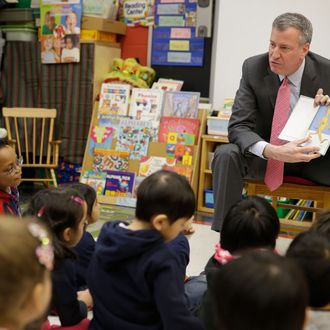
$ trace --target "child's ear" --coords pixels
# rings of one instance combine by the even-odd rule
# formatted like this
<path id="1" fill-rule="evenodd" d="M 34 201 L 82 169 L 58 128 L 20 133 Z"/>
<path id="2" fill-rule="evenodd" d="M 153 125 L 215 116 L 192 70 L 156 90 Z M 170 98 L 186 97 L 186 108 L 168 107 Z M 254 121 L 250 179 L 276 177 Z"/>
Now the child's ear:
<path id="1" fill-rule="evenodd" d="M 62 237 L 65 242 L 68 243 L 71 241 L 72 233 L 72 229 L 70 227 L 66 227 L 68 228 L 65 228 L 62 234 Z"/>
<path id="2" fill-rule="evenodd" d="M 168 225 L 168 218 L 167 216 L 163 214 L 158 214 L 160 215 L 156 215 L 151 221 L 152 224 L 154 228 L 158 231 L 162 231 L 163 228 Z"/>

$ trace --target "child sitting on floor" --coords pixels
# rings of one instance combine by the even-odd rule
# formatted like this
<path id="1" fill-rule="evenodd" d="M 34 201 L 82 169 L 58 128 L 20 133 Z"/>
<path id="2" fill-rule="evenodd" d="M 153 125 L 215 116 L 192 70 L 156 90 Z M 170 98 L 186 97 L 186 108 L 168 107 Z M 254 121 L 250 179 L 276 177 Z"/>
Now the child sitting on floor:
<path id="1" fill-rule="evenodd" d="M 217 319 L 217 325 L 216 329 L 237 330 L 303 330 L 306 322 L 306 313 L 308 302 L 308 288 L 304 275 L 297 265 L 292 261 L 268 251 L 257 250 L 252 252 L 245 253 L 239 258 L 230 261 L 217 271 L 214 279 L 212 295 L 215 312 Z"/>
<path id="2" fill-rule="evenodd" d="M 162 329 L 203 329 L 199 320 L 191 315 L 185 306 L 183 280 L 184 271 L 176 254 L 181 254 L 180 250 L 176 252 L 165 243 L 176 238 L 183 229 L 186 221 L 191 218 L 195 210 L 195 196 L 186 178 L 173 172 L 159 171 L 145 178 L 138 187 L 135 219 L 129 224 L 122 222 L 111 222 L 105 223 L 98 238 L 88 274 L 88 285 L 92 294 L 94 303 L 93 318 L 90 329 L 124 330 L 141 329 L 151 330 Z"/>
<path id="3" fill-rule="evenodd" d="M 87 316 L 87 310 L 92 304 L 92 300 L 88 290 L 77 292 L 74 262 L 74 254 L 71 250 L 80 240 L 83 234 L 86 223 L 87 207 L 82 195 L 72 188 L 43 189 L 33 196 L 24 215 L 32 215 L 37 217 L 43 223 L 48 226 L 53 235 L 54 246 L 55 250 L 55 267 L 52 276 L 53 287 L 52 304 L 52 308 L 58 315 L 62 325 L 67 327 L 79 324 L 80 322 L 84 323 Z"/>
<path id="4" fill-rule="evenodd" d="M 8 145 L 7 136 L 7 131 L 4 129 L 0 129 L 0 214 L 7 214 L 20 215 L 21 213 L 19 205 L 19 197 L 17 187 L 21 181 L 21 166 L 23 162 L 23 158 L 18 158 L 15 151 L 12 147 Z"/>
<path id="5" fill-rule="evenodd" d="M 90 261 L 95 249 L 95 241 L 92 235 L 88 231 L 84 231 L 82 238 L 79 242 L 73 249 L 77 255 L 77 259 L 75 263 L 76 268 L 77 282 L 77 287 L 82 289 L 87 287 L 86 276 L 87 278 L 87 270 L 89 266 Z M 96 193 L 94 189 L 90 186 L 86 184 L 76 182 L 78 183 L 67 184 L 63 187 L 70 187 L 78 191 L 84 198 L 87 204 L 87 225 L 95 223 L 98 219 L 100 214 L 99 206 Z"/>
<path id="6" fill-rule="evenodd" d="M 45 228 L 34 220 L 28 218 L 24 221 L 15 217 L 11 218 L 3 215 L 0 220 L 0 325 L 0 329 L 17 330 L 23 330 L 27 324 L 42 316 L 48 308 L 51 296 L 51 281 L 50 272 L 53 267 L 53 248 L 51 244 L 51 240 Z"/>
<path id="7" fill-rule="evenodd" d="M 275 210 L 268 201 L 263 198 L 256 196 L 252 196 L 240 201 L 231 208 L 224 220 L 223 227 L 220 234 L 220 241 L 216 246 L 215 253 L 209 260 L 205 267 L 206 279 L 205 289 L 206 291 L 202 300 L 202 304 L 198 314 L 203 321 L 206 329 L 216 329 L 215 324 L 215 318 L 216 316 L 213 304 L 210 298 L 210 292 L 213 291 L 212 285 L 214 276 L 219 268 L 229 261 L 240 256 L 242 252 L 252 249 L 274 249 L 280 228 L 280 224 L 279 219 Z"/>

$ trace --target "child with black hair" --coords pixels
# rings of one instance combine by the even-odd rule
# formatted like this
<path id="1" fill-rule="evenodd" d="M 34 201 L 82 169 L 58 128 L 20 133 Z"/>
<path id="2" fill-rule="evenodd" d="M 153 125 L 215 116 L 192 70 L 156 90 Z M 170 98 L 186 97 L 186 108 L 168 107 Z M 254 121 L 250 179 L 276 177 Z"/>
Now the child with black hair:
<path id="1" fill-rule="evenodd" d="M 171 329 L 203 329 L 199 320 L 191 315 L 185 306 L 184 297 L 183 270 L 177 255 L 184 255 L 186 251 L 175 251 L 166 244 L 177 237 L 183 229 L 187 220 L 191 218 L 195 210 L 195 196 L 186 178 L 173 172 L 158 171 L 142 181 L 138 188 L 135 218 L 130 224 L 122 222 L 111 222 L 105 223 L 100 233 L 92 259 L 88 275 L 88 285 L 92 294 L 94 303 L 93 313 L 94 317 L 91 323 L 90 329 L 125 330 L 138 329 L 142 330 Z"/>
<path id="2" fill-rule="evenodd" d="M 275 254 L 270 251 L 259 251 L 245 253 L 240 257 L 229 262 L 217 271 L 213 281 L 212 301 L 217 319 L 217 329 L 232 330 L 303 330 L 306 322 L 306 313 L 308 302 L 308 287 L 304 275 L 299 267 L 293 261 Z"/>
<path id="3" fill-rule="evenodd" d="M 327 210 L 324 210 L 320 213 L 317 214 L 315 221 L 313 221 L 310 231 L 315 231 L 325 235 L 330 241 L 330 209 L 325 209 Z"/>
<path id="4" fill-rule="evenodd" d="M 21 212 L 19 204 L 19 196 L 17 187 L 21 181 L 21 173 L 22 175 L 21 166 L 24 160 L 20 157 L 18 158 L 14 149 L 8 144 L 7 138 L 7 132 L 5 129 L 1 129 L 0 134 L 0 214 L 11 214 L 20 216 Z"/>
<path id="5" fill-rule="evenodd" d="M 92 300 L 88 290 L 82 291 L 77 293 L 74 260 L 75 256 L 71 249 L 74 246 L 80 241 L 86 224 L 87 206 L 81 194 L 72 188 L 55 188 L 42 190 L 33 196 L 24 215 L 35 216 L 43 223 L 47 225 L 53 236 L 54 251 L 55 257 L 55 266 L 52 275 L 53 291 L 51 307 L 58 315 L 62 325 L 67 327 L 75 325 L 88 323 L 87 316 L 87 310 L 92 304 Z"/>
<path id="6" fill-rule="evenodd" d="M 329 303 L 330 303 L 330 242 L 327 237 L 322 234 L 315 231 L 301 233 L 295 237 L 287 249 L 286 256 L 296 261 L 302 269 L 307 279 L 309 290 L 309 306 L 318 308 L 319 307 L 323 307 Z"/>
<path id="7" fill-rule="evenodd" d="M 229 261 L 240 256 L 241 253 L 247 250 L 258 249 L 269 249 L 273 250 L 275 247 L 280 228 L 280 223 L 276 211 L 266 199 L 256 196 L 251 196 L 241 200 L 230 209 L 224 220 L 222 229 L 220 233 L 220 242 L 216 244 L 215 253 L 209 260 L 205 267 L 206 278 L 205 289 L 206 291 L 202 300 L 202 304 L 198 314 L 203 321 L 206 329 L 216 329 L 215 324 L 215 312 L 213 304 L 210 298 L 210 293 L 213 289 L 212 286 L 213 278 L 219 268 Z"/>
<path id="8" fill-rule="evenodd" d="M 89 266 L 91 258 L 94 252 L 95 248 L 95 241 L 93 237 L 89 232 L 85 230 L 81 239 L 77 245 L 73 247 L 73 251 L 77 254 L 77 260 L 75 261 L 76 271 L 77 285 L 78 289 L 85 289 L 87 286 L 86 278 L 87 276 L 87 270 Z M 98 219 L 100 214 L 98 201 L 96 193 L 93 187 L 83 183 L 75 182 L 77 183 L 65 184 L 64 187 L 68 187 L 72 188 L 76 190 L 82 195 L 85 200 L 87 204 L 87 225 L 95 223 Z"/>

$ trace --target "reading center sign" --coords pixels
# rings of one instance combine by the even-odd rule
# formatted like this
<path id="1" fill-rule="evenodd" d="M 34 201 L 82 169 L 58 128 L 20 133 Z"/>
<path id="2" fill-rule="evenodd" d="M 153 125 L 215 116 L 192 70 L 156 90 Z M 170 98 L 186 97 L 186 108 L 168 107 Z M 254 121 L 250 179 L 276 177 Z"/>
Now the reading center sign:
<path id="1" fill-rule="evenodd" d="M 154 0 L 124 0 L 122 4 L 122 20 L 128 25 L 149 25 L 153 24 L 154 20 L 153 13 L 153 6 Z"/>

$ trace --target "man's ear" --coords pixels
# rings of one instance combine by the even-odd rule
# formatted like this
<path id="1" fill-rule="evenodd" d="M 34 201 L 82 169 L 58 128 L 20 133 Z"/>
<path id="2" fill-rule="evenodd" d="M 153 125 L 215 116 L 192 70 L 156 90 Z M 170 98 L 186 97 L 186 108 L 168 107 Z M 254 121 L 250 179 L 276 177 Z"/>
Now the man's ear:
<path id="1" fill-rule="evenodd" d="M 62 234 L 62 237 L 65 242 L 68 243 L 71 241 L 72 231 L 70 227 L 66 227 L 68 228 L 65 228 Z"/>
<path id="2" fill-rule="evenodd" d="M 168 225 L 168 217 L 166 215 L 162 214 L 159 214 L 152 218 L 151 222 L 154 228 L 158 231 L 162 231 L 163 228 Z"/>

